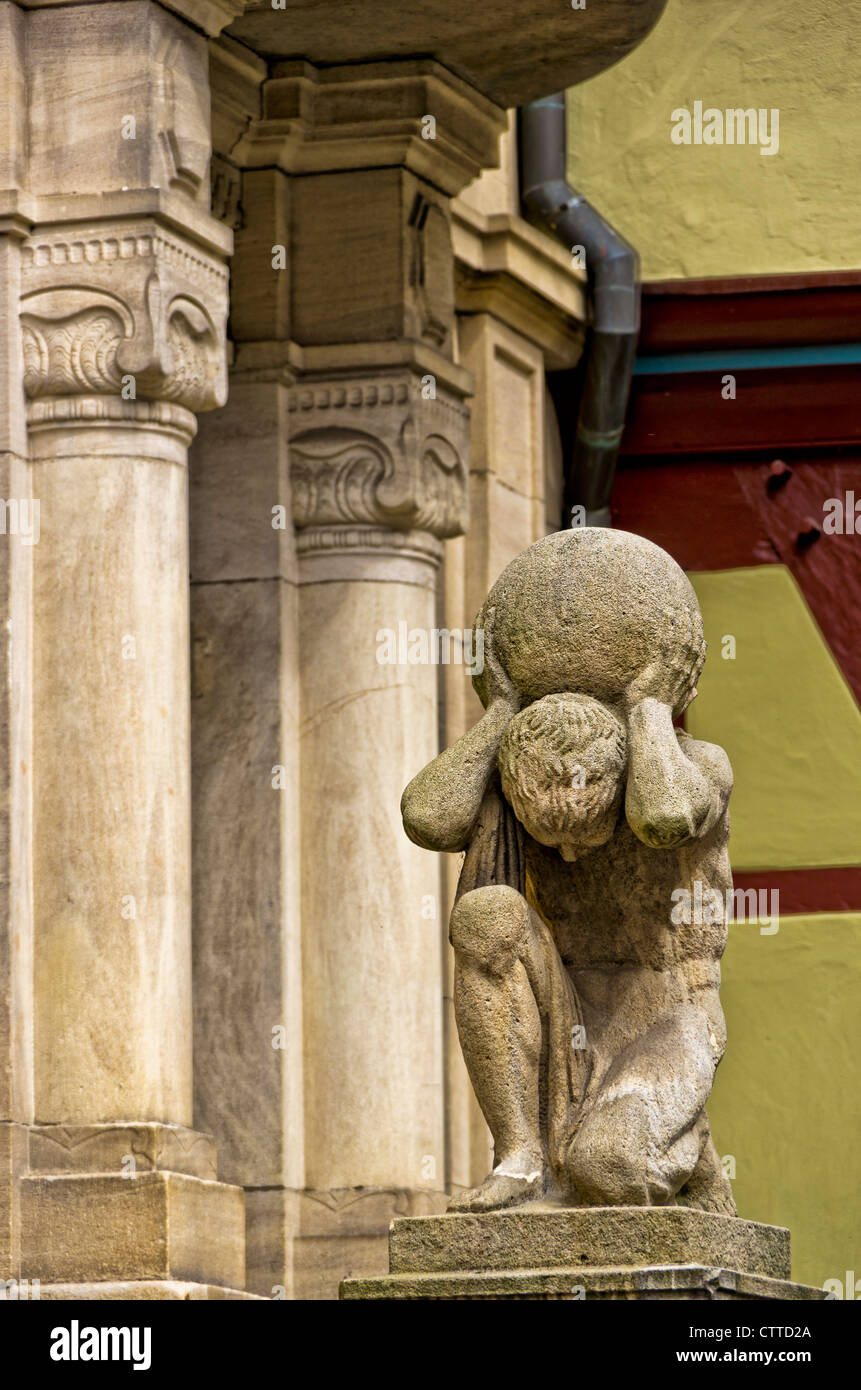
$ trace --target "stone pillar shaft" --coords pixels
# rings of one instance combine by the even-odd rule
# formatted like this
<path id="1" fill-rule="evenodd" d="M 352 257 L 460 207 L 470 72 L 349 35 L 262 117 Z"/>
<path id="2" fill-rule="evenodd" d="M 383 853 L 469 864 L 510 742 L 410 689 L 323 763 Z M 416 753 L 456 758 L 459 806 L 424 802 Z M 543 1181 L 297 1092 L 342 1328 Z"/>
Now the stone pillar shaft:
<path id="1" fill-rule="evenodd" d="M 436 1186 L 442 1178 L 441 961 L 438 938 L 439 866 L 399 834 L 399 797 L 422 751 L 436 752 L 437 673 L 433 665 L 380 664 L 381 634 L 430 633 L 435 626 L 435 584 L 440 546 L 430 537 L 359 527 L 300 533 L 302 842 L 306 1096 L 306 1181 L 315 1189 L 355 1186 Z"/>
<path id="2" fill-rule="evenodd" d="M 191 1125 L 190 905 L 187 530 L 185 443 L 195 424 L 183 407 L 124 404 L 120 420 L 81 419 L 89 404 L 97 418 L 102 406 L 94 399 L 74 398 L 31 411 L 33 493 L 40 505 L 41 534 L 35 552 L 34 739 L 35 1113 L 42 1124 L 147 1119 Z"/>
<path id="3" fill-rule="evenodd" d="M 32 932 L 30 885 L 32 759 L 29 735 L 30 604 L 33 546 L 20 529 L 22 503 L 28 507 L 27 440 L 19 318 L 22 243 L 30 227 L 17 192 L 0 192 L 0 494 L 4 522 L 0 543 L 0 619 L 4 638 L 0 690 L 0 1283 L 20 1277 L 20 1220 L 17 1194 L 20 1175 L 26 1166 L 27 1124 L 32 1118 Z M 0 69 L 8 78 L 0 108 L 0 189 L 16 190 L 22 183 L 26 145 L 24 47 L 24 18 L 17 5 L 0 5 Z"/>
<path id="4" fill-rule="evenodd" d="M 442 973 L 439 866 L 408 841 L 400 825 L 399 798 L 424 748 L 436 752 L 439 664 L 451 656 L 447 637 L 440 651 L 436 589 L 442 537 L 463 529 L 466 497 L 466 409 L 452 389 L 459 374 L 450 366 L 429 395 L 418 372 L 406 370 L 297 386 L 292 396 L 291 477 L 300 577 L 301 759 L 306 1180 L 312 1187 L 379 1186 L 440 1189 L 444 1182 L 442 1062 Z"/>
<path id="5" fill-rule="evenodd" d="M 287 459 L 288 381 L 250 380 L 234 372 L 227 406 L 204 418 L 191 455 L 193 851 L 195 1112 L 200 1126 L 218 1136 L 223 1175 L 252 1189 L 304 1186 L 300 842 L 298 771 L 299 673 L 294 538 L 290 521 Z M 263 1288 L 284 1280 L 275 1270 Z"/>

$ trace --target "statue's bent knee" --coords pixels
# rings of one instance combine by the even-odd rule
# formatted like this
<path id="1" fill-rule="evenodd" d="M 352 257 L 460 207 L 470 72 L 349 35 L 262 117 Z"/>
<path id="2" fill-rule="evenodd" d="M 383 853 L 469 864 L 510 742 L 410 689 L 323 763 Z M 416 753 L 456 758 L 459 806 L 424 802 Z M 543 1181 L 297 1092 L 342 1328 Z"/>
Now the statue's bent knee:
<path id="1" fill-rule="evenodd" d="M 470 891 L 459 900 L 452 914 L 450 925 L 450 939 L 459 959 L 494 974 L 503 974 L 514 962 L 527 928 L 529 911 L 525 898 L 514 889 L 503 885 L 491 885 Z"/>
<path id="2" fill-rule="evenodd" d="M 615 1128 L 603 1124 L 591 1125 L 587 1122 L 580 1131 L 569 1154 L 569 1176 L 586 1205 L 650 1205 L 645 1155 L 638 1152 L 638 1146 L 631 1133 L 622 1126 Z"/>

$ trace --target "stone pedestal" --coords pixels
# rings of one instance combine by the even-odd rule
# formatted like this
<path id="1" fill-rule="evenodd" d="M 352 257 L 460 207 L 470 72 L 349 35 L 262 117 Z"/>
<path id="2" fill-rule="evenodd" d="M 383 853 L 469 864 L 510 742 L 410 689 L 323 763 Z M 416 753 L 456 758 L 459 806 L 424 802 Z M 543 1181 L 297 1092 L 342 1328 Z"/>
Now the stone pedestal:
<path id="1" fill-rule="evenodd" d="M 483 1214 L 455 1214 L 394 1220 L 389 1237 L 390 1274 L 378 1278 L 345 1280 L 340 1287 L 343 1299 L 694 1299 L 824 1299 L 823 1290 L 790 1282 L 790 1236 L 786 1229 L 686 1208 L 613 1207 L 572 1209 L 533 1206 Z"/>

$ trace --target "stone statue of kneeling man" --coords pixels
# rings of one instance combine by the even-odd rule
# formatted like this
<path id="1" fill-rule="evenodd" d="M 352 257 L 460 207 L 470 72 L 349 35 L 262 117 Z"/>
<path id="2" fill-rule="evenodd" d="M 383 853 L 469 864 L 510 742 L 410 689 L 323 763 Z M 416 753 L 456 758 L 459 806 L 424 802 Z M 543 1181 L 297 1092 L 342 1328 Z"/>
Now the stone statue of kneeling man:
<path id="1" fill-rule="evenodd" d="M 449 932 L 456 956 L 455 1011 L 465 1062 L 495 1145 L 495 1166 L 481 1185 L 454 1198 L 449 1210 L 488 1211 L 535 1200 L 580 1205 L 686 1205 L 733 1216 L 735 1205 L 712 1141 L 705 1107 L 726 1040 L 718 989 L 727 922 L 677 924 L 678 889 L 725 897 L 731 881 L 727 842 L 731 768 L 724 750 L 674 729 L 671 718 L 693 697 L 705 646 L 690 636 L 700 619 L 695 599 L 684 598 L 684 621 L 667 617 L 665 587 L 656 581 L 657 627 L 652 656 L 610 690 L 602 674 L 602 696 L 565 688 L 528 700 L 502 667 L 496 637 L 507 616 L 489 602 L 482 611 L 485 663 L 482 684 L 486 715 L 459 743 L 431 763 L 406 789 L 402 808 L 408 834 L 427 849 L 467 850 Z M 590 685 L 588 648 L 582 647 L 573 674 L 562 660 L 558 679 Z M 625 603 L 624 584 L 612 578 L 606 603 Z M 606 545 L 595 543 L 589 561 L 600 564 Z M 539 546 L 575 544 L 551 536 Z"/>

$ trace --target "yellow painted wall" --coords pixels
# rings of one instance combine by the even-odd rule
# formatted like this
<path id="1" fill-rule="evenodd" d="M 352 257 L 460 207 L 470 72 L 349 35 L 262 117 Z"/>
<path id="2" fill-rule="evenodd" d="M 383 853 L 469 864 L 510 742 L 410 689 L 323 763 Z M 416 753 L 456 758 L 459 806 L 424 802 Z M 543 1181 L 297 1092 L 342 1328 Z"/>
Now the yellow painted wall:
<path id="1" fill-rule="evenodd" d="M 713 1135 L 720 1156 L 734 1156 L 737 1174 L 732 1184 L 740 1216 L 791 1228 L 794 1278 L 821 1287 L 826 1279 L 845 1279 L 847 1269 L 861 1274 L 861 1223 L 858 1199 L 858 1151 L 861 1140 L 861 1094 L 856 1080 L 860 1052 L 859 1001 L 861 997 L 861 913 L 784 917 L 775 935 L 760 935 L 756 925 L 733 923 L 723 963 L 722 999 L 727 1021 L 728 1043 L 709 1105 Z"/>
<path id="2" fill-rule="evenodd" d="M 788 569 L 778 564 L 690 576 L 701 604 L 709 650 L 697 697 L 687 713 L 687 727 L 693 736 L 721 744 L 729 754 L 736 775 L 731 805 L 731 858 L 737 870 L 859 865 L 861 861 L 861 712 Z M 724 637 L 735 637 L 735 659 L 723 659 Z"/>
<path id="3" fill-rule="evenodd" d="M 569 179 L 641 252 L 643 279 L 785 273 L 860 266 L 861 257 L 857 212 L 861 141 L 857 88 L 861 69 L 861 0 L 722 0 L 670 0 L 664 15 L 648 38 L 620 64 L 568 93 Z M 707 106 L 779 109 L 780 152 L 769 158 L 750 146 L 676 146 L 670 141 L 671 112 L 700 100 Z"/>
<path id="4" fill-rule="evenodd" d="M 861 1222 L 857 1195 L 861 1105 L 857 1079 L 861 1040 L 861 913 L 778 916 L 778 932 L 761 933 L 758 924 L 732 923 L 723 964 L 722 998 L 727 1019 L 728 1044 L 709 1107 L 718 1153 L 735 1159 L 734 1191 L 740 1216 L 791 1228 L 794 1278 L 820 1287 L 827 1278 L 846 1282 L 846 1270 L 861 1270 Z M 731 806 L 731 860 L 736 870 L 857 865 L 861 860 L 861 713 L 790 572 L 778 564 L 691 576 L 703 611 L 709 653 L 697 696 L 686 717 L 690 732 L 727 748 L 736 774 Z M 735 638 L 735 659 L 722 656 L 732 650 L 726 639 Z"/>

